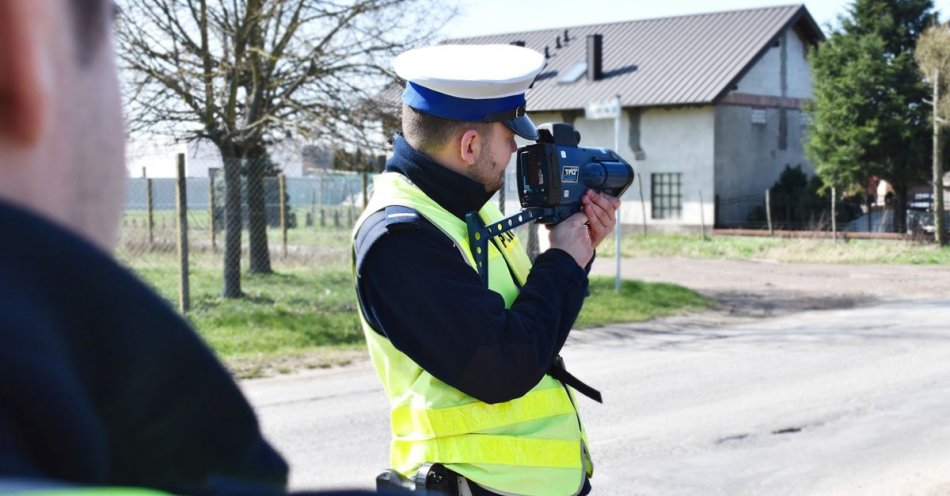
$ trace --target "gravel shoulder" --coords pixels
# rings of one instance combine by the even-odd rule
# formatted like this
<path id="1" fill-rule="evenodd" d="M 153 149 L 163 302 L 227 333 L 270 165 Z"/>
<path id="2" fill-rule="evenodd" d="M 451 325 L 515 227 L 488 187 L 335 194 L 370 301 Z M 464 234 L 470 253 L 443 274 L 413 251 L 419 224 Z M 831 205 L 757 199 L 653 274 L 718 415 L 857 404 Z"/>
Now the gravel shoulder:
<path id="1" fill-rule="evenodd" d="M 696 291 L 718 302 L 717 307 L 710 311 L 624 326 L 641 330 L 655 330 L 659 328 L 679 328 L 712 327 L 809 311 L 843 309 L 875 305 L 887 302 L 944 298 L 950 297 L 950 267 L 937 265 L 880 265 L 794 264 L 763 260 L 712 260 L 677 258 L 621 259 L 621 274 L 623 278 L 676 284 Z M 611 258 L 596 259 L 591 273 L 602 276 L 614 276 L 617 262 Z"/>

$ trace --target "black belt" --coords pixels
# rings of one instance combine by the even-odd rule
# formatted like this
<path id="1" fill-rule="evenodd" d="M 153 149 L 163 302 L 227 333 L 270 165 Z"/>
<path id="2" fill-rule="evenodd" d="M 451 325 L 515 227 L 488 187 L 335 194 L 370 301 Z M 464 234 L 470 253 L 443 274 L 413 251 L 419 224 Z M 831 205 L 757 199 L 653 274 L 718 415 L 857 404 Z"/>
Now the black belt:
<path id="1" fill-rule="evenodd" d="M 601 393 L 596 389 L 588 385 L 568 372 L 565 367 L 564 362 L 562 357 L 558 356 L 547 373 L 547 374 L 563 383 L 572 387 L 578 392 L 599 403 L 603 403 Z"/>

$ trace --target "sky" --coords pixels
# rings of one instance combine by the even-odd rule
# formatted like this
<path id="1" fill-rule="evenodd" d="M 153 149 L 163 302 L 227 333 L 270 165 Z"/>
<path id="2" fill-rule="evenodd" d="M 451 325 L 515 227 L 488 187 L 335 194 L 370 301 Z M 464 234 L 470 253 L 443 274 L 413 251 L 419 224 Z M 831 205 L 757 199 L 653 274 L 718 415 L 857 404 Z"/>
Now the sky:
<path id="1" fill-rule="evenodd" d="M 460 0 L 460 14 L 440 31 L 447 38 L 453 38 L 594 24 L 742 9 L 797 4 L 792 0 L 719 0 L 712 2 L 704 0 L 473 0 Z M 837 16 L 844 13 L 853 0 L 815 0 L 803 2 L 811 15 L 827 34 L 829 24 L 837 25 Z M 935 0 L 934 4 L 943 21 L 950 13 L 950 0 Z"/>
<path id="2" fill-rule="evenodd" d="M 447 0 L 459 3 L 460 13 L 441 30 L 443 38 L 454 38 L 501 33 L 568 27 L 580 25 L 628 21 L 632 20 L 685 15 L 722 11 L 794 4 L 793 0 L 656 0 Z M 165 144 L 146 143 L 129 150 L 129 168 L 131 176 L 141 175 L 142 167 L 148 167 L 150 177 L 173 177 L 175 163 Z M 836 19 L 854 0 L 809 0 L 805 5 L 815 20 L 827 34 L 829 24 L 837 24 Z M 942 19 L 950 18 L 950 0 L 935 0 L 934 4 Z"/>

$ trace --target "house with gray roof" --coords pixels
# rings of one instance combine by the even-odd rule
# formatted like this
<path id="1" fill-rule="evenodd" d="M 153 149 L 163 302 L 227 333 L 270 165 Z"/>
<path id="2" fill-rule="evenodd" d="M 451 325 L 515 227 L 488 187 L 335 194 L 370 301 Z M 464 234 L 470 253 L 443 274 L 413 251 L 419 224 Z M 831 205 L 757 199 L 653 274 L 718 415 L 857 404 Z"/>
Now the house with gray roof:
<path id="1" fill-rule="evenodd" d="M 652 230 L 692 230 L 704 225 L 732 226 L 744 223 L 787 164 L 812 172 L 803 153 L 803 135 L 807 119 L 802 107 L 812 96 L 812 80 L 807 59 L 808 51 L 825 37 L 803 4 L 503 34 L 450 40 L 446 43 L 479 44 L 519 44 L 546 54 L 548 62 L 527 94 L 528 111 L 535 122 L 568 122 L 581 133 L 581 146 L 615 148 L 615 120 L 586 118 L 585 108 L 620 98 L 620 154 L 633 165 L 640 179 L 625 194 L 621 220 L 627 228 L 645 223 Z M 513 165 L 509 167 L 505 204 L 510 213 L 518 208 Z"/>

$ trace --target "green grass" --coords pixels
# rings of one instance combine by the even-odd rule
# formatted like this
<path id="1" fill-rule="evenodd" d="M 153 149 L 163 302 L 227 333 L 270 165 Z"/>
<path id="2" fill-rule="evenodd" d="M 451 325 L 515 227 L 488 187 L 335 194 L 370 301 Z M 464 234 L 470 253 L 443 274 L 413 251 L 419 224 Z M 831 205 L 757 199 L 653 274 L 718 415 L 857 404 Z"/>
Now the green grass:
<path id="1" fill-rule="evenodd" d="M 590 277 L 590 295 L 586 300 L 583 308 L 575 324 L 575 328 L 583 328 L 598 327 L 613 323 L 631 322 L 694 311 L 702 310 L 710 307 L 715 303 L 693 291 L 676 285 L 663 283 L 649 283 L 625 280 L 621 281 L 620 293 L 615 292 L 615 278 Z"/>
<path id="2" fill-rule="evenodd" d="M 364 353 L 364 339 L 360 327 L 350 271 L 341 263 L 318 269 L 306 266 L 275 267 L 277 273 L 265 275 L 242 274 L 242 289 L 246 296 L 239 299 L 224 299 L 219 296 L 222 284 L 220 259 L 207 253 L 193 255 L 190 272 L 191 310 L 186 317 L 221 358 L 242 378 L 265 375 L 275 370 L 280 372 L 345 363 Z M 706 308 L 711 303 L 694 292 L 668 284 L 651 284 L 629 281 L 623 282 L 621 295 L 615 294 L 613 278 L 595 277 L 591 281 L 591 293 L 576 324 L 577 328 L 602 326 L 610 323 L 634 321 Z M 172 253 L 122 257 L 128 264 L 173 305 L 177 305 L 178 281 L 176 256 Z"/>
<path id="3" fill-rule="evenodd" d="M 193 307 L 186 317 L 238 376 L 247 377 L 347 362 L 365 353 L 348 262 L 349 228 L 330 225 L 298 228 L 288 232 L 291 256 L 271 258 L 276 274 L 252 275 L 243 267 L 242 288 L 246 296 L 240 299 L 224 299 L 219 296 L 222 284 L 221 247 L 223 236 L 218 238 L 218 252 L 212 252 L 200 231 L 191 232 L 192 244 L 190 280 Z M 698 235 L 656 235 L 624 237 L 621 249 L 623 256 L 636 258 L 671 257 L 714 259 L 765 259 L 793 263 L 851 263 L 940 264 L 950 263 L 950 248 L 938 248 L 932 244 L 887 240 L 857 240 L 845 241 L 720 236 L 705 240 Z M 615 294 L 613 278 L 591 277 L 591 293 L 574 327 L 589 328 L 613 323 L 638 321 L 708 308 L 714 303 L 694 292 L 674 285 L 623 281 L 621 294 Z M 139 229 L 124 229 L 124 242 L 120 257 L 175 306 L 178 296 L 178 266 L 172 243 L 159 244 L 153 253 L 141 239 L 141 219 L 135 219 Z M 280 231 L 269 230 L 272 252 L 280 253 Z M 612 257 L 614 244 L 610 238 L 603 243 L 597 256 Z"/>
<path id="4" fill-rule="evenodd" d="M 357 316 L 350 272 L 342 268 L 307 269 L 303 268 L 283 268 L 275 274 L 242 274 L 242 287 L 245 297 L 238 299 L 220 298 L 221 281 L 220 268 L 208 265 L 192 266 L 190 273 L 191 310 L 186 317 L 223 358 L 244 358 L 257 355 L 276 355 L 317 347 L 361 344 L 363 339 Z M 155 260 L 172 258 L 152 256 L 134 262 L 135 270 L 170 302 L 177 302 L 178 282 L 177 270 L 166 263 L 156 264 Z"/>
<path id="5" fill-rule="evenodd" d="M 638 235 L 622 237 L 621 252 L 624 257 L 641 258 L 673 257 L 711 259 L 745 259 L 770 260 L 791 263 L 867 264 L 950 264 L 950 247 L 940 248 L 933 244 L 906 240 L 845 240 L 788 238 L 717 236 L 706 240 L 697 235 L 656 234 L 646 236 Z M 614 243 L 612 238 L 604 241 L 597 256 L 613 257 Z"/>

